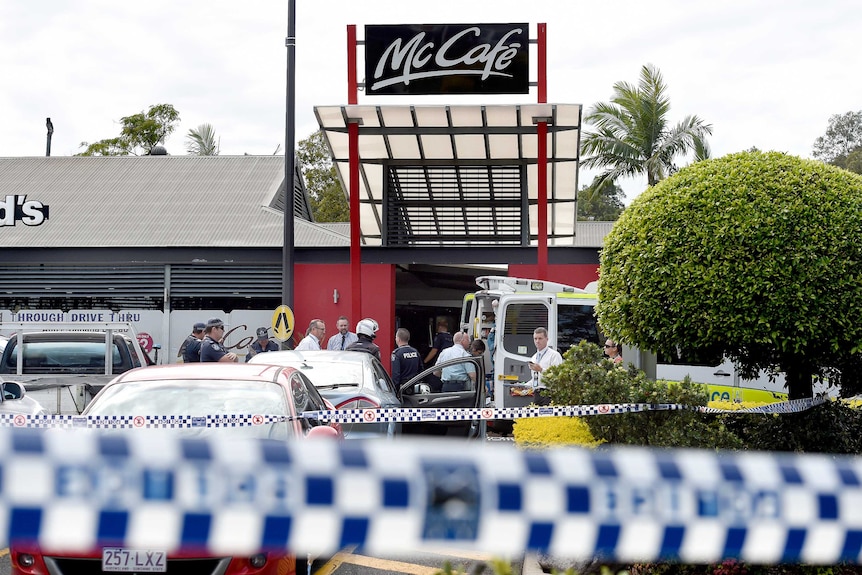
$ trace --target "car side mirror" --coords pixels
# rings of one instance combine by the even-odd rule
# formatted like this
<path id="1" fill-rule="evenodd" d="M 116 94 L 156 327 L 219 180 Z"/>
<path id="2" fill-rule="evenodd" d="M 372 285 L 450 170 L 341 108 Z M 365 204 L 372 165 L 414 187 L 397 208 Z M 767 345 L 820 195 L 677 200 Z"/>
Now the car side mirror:
<path id="1" fill-rule="evenodd" d="M 25 393 L 23 385 L 21 383 L 13 381 L 2 382 L 2 401 L 8 400 L 21 399 Z"/>

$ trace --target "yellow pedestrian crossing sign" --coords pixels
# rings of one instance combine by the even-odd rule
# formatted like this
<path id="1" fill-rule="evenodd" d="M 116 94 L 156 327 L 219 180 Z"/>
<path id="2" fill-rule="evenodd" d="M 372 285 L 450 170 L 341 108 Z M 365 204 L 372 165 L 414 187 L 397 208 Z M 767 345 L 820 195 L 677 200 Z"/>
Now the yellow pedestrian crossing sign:
<path id="1" fill-rule="evenodd" d="M 288 341 L 293 334 L 295 322 L 294 315 L 291 309 L 285 305 L 281 305 L 275 309 L 272 318 L 272 327 L 275 339 L 282 342 Z"/>

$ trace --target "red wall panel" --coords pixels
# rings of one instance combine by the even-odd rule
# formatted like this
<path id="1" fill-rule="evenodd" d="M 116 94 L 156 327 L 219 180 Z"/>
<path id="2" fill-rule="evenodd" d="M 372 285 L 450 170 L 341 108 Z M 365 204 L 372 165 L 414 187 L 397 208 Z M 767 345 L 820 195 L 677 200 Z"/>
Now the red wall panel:
<path id="1" fill-rule="evenodd" d="M 390 357 L 394 346 L 395 268 L 389 264 L 364 264 L 361 269 L 362 279 L 361 294 L 362 300 L 361 317 L 352 317 L 351 306 L 350 264 L 296 264 L 294 284 L 294 314 L 296 323 L 294 337 L 295 344 L 301 340 L 311 320 L 318 318 L 326 322 L 326 339 L 336 334 L 336 321 L 341 315 L 348 316 L 350 323 L 350 331 L 355 332 L 356 322 L 369 316 L 378 322 L 379 328 L 375 342 L 381 349 L 382 364 L 388 371 L 390 367 Z M 334 300 L 334 290 L 339 293 L 338 302 Z"/>

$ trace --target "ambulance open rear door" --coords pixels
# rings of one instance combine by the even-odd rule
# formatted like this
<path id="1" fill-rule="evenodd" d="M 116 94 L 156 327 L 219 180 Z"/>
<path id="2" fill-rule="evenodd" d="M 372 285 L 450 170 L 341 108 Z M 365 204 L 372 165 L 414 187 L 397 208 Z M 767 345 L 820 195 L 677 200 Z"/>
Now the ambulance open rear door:
<path id="1" fill-rule="evenodd" d="M 524 385 L 530 385 L 532 381 L 532 373 L 528 365 L 530 359 L 537 350 L 533 341 L 533 332 L 538 327 L 547 327 L 550 341 L 555 341 L 557 323 L 556 294 L 513 294 L 513 298 L 505 294 L 500 297 L 497 313 L 497 322 L 494 358 L 494 403 L 496 407 L 516 407 L 528 405 L 533 401 L 532 396 L 521 396 L 512 393 L 513 387 L 517 392 Z"/>

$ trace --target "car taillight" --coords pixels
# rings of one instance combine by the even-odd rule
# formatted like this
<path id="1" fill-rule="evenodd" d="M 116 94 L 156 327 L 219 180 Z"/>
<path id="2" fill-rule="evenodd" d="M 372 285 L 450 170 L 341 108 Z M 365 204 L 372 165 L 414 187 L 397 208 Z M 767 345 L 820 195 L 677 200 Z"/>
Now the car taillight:
<path id="1" fill-rule="evenodd" d="M 364 396 L 359 396 L 348 399 L 337 405 L 336 404 L 336 409 L 376 409 L 380 408 L 380 404 L 372 399 Z"/>

